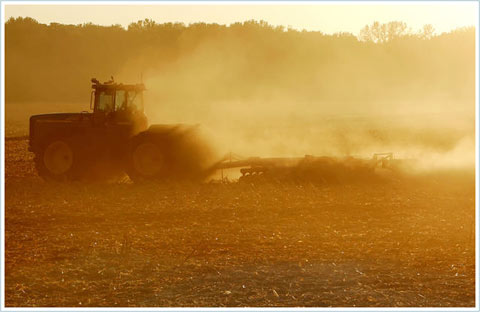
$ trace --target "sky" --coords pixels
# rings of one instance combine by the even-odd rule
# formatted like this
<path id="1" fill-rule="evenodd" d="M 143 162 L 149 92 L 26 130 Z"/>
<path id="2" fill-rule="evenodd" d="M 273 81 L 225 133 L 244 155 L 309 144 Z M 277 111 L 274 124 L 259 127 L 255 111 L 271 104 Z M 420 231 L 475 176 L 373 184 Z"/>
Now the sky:
<path id="1" fill-rule="evenodd" d="M 5 21 L 12 17 L 31 17 L 42 23 L 47 24 L 54 22 L 65 24 L 81 24 L 90 22 L 100 25 L 108 25 L 119 24 L 126 28 L 130 23 L 149 18 L 159 23 L 170 22 L 182 22 L 186 24 L 200 22 L 224 24 L 228 25 L 235 22 L 242 22 L 248 20 L 264 20 L 275 26 L 280 25 L 300 30 L 319 31 L 329 34 L 340 32 L 349 32 L 357 35 L 362 27 L 375 21 L 384 23 L 395 20 L 404 21 L 414 31 L 418 31 L 426 24 L 432 24 L 437 33 L 447 32 L 459 27 L 476 25 L 478 18 L 478 1 L 462 2 L 366 2 L 361 4 L 349 2 L 317 2 L 287 3 L 283 2 L 269 3 L 236 2 L 213 3 L 183 2 L 185 3 L 161 2 L 143 4 L 131 3 L 93 5 L 93 2 L 75 3 L 33 5 L 6 1 L 5 6 Z"/>

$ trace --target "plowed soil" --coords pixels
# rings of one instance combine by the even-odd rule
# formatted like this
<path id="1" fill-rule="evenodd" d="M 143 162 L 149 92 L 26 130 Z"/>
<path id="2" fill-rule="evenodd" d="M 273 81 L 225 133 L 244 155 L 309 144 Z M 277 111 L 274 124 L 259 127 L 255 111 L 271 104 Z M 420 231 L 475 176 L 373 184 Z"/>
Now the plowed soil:
<path id="1" fill-rule="evenodd" d="M 372 183 L 336 184 L 269 184 L 227 183 L 134 185 L 129 180 L 107 183 L 81 183 L 59 184 L 45 182 L 36 175 L 25 137 L 6 138 L 5 198 L 6 218 L 5 302 L 7 307 L 122 307 L 126 306 L 151 307 L 328 307 L 473 307 L 475 303 L 475 260 L 474 243 L 475 183 L 473 172 L 445 172 Z"/>

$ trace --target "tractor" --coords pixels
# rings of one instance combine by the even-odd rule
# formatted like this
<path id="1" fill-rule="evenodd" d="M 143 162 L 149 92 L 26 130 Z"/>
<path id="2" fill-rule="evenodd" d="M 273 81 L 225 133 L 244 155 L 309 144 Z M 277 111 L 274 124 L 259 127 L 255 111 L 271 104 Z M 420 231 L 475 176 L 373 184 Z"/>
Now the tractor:
<path id="1" fill-rule="evenodd" d="M 113 82 L 113 76 L 110 81 L 101 83 L 96 79 L 92 78 L 92 90 L 90 98 L 90 110 L 77 113 L 53 113 L 30 116 L 29 133 L 29 151 L 34 153 L 34 161 L 38 174 L 46 180 L 67 181 L 103 176 L 112 172 L 122 172 L 127 174 L 133 182 L 152 180 L 186 179 L 203 179 L 210 169 L 208 163 L 211 152 L 207 145 L 201 143 L 196 135 L 196 127 L 181 125 L 150 125 L 144 112 L 143 93 L 145 89 L 144 84 L 124 84 Z"/>
<path id="2" fill-rule="evenodd" d="M 401 161 L 393 158 L 393 153 L 375 154 L 372 159 L 339 158 L 306 156 L 305 158 L 264 158 L 252 157 L 232 161 L 232 157 L 218 158 L 211 147 L 199 137 L 198 126 L 174 125 L 150 125 L 144 112 L 143 93 L 146 87 L 142 84 L 116 84 L 113 79 L 101 84 L 96 78 L 92 79 L 92 90 L 90 98 L 90 110 L 77 113 L 55 113 L 30 116 L 29 150 L 35 154 L 34 161 L 38 174 L 46 180 L 64 181 L 105 178 L 113 173 L 127 174 L 133 182 L 152 181 L 170 181 L 174 180 L 203 181 L 215 171 L 232 168 L 242 168 L 240 181 L 282 180 L 289 181 L 301 181 L 305 179 L 322 182 L 349 181 L 371 179 L 378 167 L 393 169 L 400 168 Z"/>

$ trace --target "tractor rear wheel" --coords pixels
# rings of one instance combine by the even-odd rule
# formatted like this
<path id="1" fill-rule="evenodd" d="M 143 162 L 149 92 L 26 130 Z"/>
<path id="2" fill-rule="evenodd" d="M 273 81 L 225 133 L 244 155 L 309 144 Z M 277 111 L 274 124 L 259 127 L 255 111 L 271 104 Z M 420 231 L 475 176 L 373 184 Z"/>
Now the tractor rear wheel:
<path id="1" fill-rule="evenodd" d="M 151 142 L 144 142 L 138 145 L 137 145 L 133 152 L 132 157 L 132 164 L 135 171 L 139 174 L 144 177 L 149 177 L 158 176 L 161 172 L 164 165 L 164 158 L 159 147 L 155 144 Z"/>
<path id="2" fill-rule="evenodd" d="M 185 127 L 173 126 L 168 128 L 152 129 L 141 133 L 133 137 L 130 142 L 126 171 L 133 182 L 150 181 L 191 182 L 203 181 L 212 171 L 212 160 L 214 158 L 208 144 L 202 140 L 195 127 Z"/>
<path id="3" fill-rule="evenodd" d="M 153 180 L 158 180 L 166 176 L 166 171 L 168 168 L 164 149 L 159 139 L 149 135 L 140 135 L 133 138 L 130 145 L 130 149 L 127 169 L 127 173 L 131 180 L 135 182 L 139 182 Z"/>

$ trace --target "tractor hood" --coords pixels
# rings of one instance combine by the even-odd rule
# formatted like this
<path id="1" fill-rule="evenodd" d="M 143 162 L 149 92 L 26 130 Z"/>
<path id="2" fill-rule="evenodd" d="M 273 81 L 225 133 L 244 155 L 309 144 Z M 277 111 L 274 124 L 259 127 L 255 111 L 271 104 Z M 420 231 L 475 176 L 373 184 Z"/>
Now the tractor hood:
<path id="1" fill-rule="evenodd" d="M 87 119 L 91 119 L 93 113 L 85 112 L 79 113 L 55 113 L 34 115 L 30 117 L 29 128 L 29 142 L 30 146 L 32 145 L 36 130 L 40 124 L 51 124 L 49 125 L 55 124 L 59 125 L 60 124 L 74 124 L 79 123 L 83 120 Z"/>
<path id="2" fill-rule="evenodd" d="M 88 112 L 83 112 L 79 113 L 54 113 L 34 115 L 30 117 L 30 124 L 29 122 L 30 130 L 30 138 L 32 135 L 32 131 L 36 122 L 49 122 L 53 123 L 58 122 L 71 122 L 80 121 L 86 118 L 90 118 L 93 114 Z"/>
<path id="3" fill-rule="evenodd" d="M 64 120 L 69 121 L 73 121 L 81 119 L 89 116 L 93 113 L 83 112 L 81 113 L 54 113 L 44 114 L 34 115 L 30 117 L 30 125 L 32 125 L 32 122 L 35 122 L 39 120 L 60 121 Z"/>

